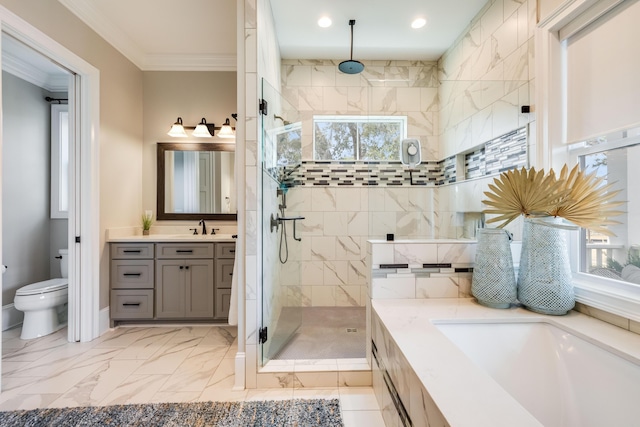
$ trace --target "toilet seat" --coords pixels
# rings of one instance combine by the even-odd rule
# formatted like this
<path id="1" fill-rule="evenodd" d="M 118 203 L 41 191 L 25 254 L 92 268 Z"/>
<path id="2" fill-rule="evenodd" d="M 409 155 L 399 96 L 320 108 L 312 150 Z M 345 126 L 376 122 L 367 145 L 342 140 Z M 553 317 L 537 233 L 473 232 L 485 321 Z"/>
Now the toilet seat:
<path id="1" fill-rule="evenodd" d="M 68 287 L 68 278 L 59 278 L 33 283 L 22 287 L 16 291 L 16 296 L 22 296 L 35 295 L 47 293 L 65 289 Z"/>

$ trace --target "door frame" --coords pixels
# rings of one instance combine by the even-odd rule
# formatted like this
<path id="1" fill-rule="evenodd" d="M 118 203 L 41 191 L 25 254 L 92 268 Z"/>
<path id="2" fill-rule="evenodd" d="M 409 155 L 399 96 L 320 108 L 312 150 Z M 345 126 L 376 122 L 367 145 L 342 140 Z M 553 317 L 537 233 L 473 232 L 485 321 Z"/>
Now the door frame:
<path id="1" fill-rule="evenodd" d="M 69 272 L 69 312 L 68 341 L 90 341 L 99 336 L 99 255 L 100 233 L 99 210 L 99 142 L 100 126 L 99 99 L 100 91 L 99 70 L 33 26 L 4 7 L 0 5 L 0 26 L 3 31 L 75 74 L 70 80 L 69 95 L 70 123 L 70 160 L 71 164 L 70 171 L 69 240 L 69 256 L 71 268 Z M 2 155 L 2 135 L 0 122 L 0 159 Z M 0 244 L 0 259 L 2 259 L 2 249 Z M 0 102 L 0 116 L 3 108 Z M 0 240 L 2 236 L 2 230 L 0 225 Z M 3 280 L 0 275 L 0 287 Z M 0 307 L 2 302 L 0 294 Z"/>

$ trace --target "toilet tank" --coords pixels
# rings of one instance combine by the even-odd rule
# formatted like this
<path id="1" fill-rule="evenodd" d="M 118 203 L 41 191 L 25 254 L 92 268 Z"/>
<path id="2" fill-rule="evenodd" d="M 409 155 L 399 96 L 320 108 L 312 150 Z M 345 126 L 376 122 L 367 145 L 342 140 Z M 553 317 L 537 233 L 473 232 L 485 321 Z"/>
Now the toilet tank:
<path id="1" fill-rule="evenodd" d="M 67 278 L 68 276 L 68 249 L 61 249 L 58 251 L 61 258 L 60 259 L 60 270 L 62 278 Z"/>

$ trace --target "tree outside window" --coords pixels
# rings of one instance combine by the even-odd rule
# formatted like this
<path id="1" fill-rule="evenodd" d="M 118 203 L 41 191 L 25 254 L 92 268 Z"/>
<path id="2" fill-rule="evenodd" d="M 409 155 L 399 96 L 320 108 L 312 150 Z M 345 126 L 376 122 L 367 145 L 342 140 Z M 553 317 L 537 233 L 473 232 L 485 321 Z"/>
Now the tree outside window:
<path id="1" fill-rule="evenodd" d="M 406 138 L 406 117 L 402 116 L 314 116 L 314 160 L 399 160 L 399 146 L 402 139 Z"/>

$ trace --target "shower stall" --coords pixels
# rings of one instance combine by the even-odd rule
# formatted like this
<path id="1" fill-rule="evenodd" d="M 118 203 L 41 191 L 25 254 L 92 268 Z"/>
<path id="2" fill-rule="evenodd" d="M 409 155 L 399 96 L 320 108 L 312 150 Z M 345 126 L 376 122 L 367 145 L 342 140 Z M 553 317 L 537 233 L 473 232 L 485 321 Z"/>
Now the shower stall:
<path id="1" fill-rule="evenodd" d="M 263 79 L 261 102 L 261 121 L 260 167 L 261 191 L 262 279 L 260 343 L 261 367 L 270 360 L 360 358 L 365 358 L 365 310 L 358 295 L 356 306 L 337 307 L 331 295 L 333 287 L 322 288 L 323 276 L 331 273 L 323 254 L 316 250 L 316 246 L 322 243 L 319 214 L 312 211 L 312 203 L 317 205 L 328 202 L 322 198 L 313 198 L 311 191 L 319 188 L 302 172 L 306 167 L 302 155 L 303 115 L 272 86 Z M 326 292 L 324 305 L 322 293 Z"/>

